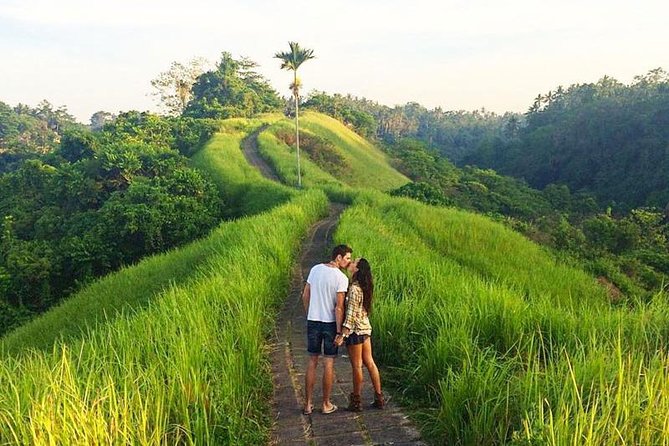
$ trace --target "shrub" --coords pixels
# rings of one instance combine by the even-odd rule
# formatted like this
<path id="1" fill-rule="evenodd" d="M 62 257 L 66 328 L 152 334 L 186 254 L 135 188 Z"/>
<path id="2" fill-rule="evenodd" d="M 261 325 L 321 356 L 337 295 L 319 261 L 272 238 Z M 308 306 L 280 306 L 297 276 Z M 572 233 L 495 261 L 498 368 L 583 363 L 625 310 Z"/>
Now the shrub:
<path id="1" fill-rule="evenodd" d="M 307 153 L 312 162 L 327 172 L 336 177 L 343 175 L 350 166 L 348 162 L 331 142 L 312 133 L 303 131 L 300 134 L 300 149 Z M 275 136 L 284 143 L 292 147 L 296 146 L 296 134 L 285 128 L 280 128 L 275 132 Z"/>

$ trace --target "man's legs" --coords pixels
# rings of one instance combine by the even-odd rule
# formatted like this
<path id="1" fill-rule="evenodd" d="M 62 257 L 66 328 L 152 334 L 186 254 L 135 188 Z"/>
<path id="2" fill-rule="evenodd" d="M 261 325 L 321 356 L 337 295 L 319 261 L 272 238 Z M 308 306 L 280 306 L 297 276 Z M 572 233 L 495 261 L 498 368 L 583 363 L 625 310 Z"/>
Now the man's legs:
<path id="1" fill-rule="evenodd" d="M 334 360 L 338 353 L 338 349 L 334 342 L 336 335 L 336 322 L 325 324 L 323 335 L 323 349 L 324 355 L 323 362 L 324 366 L 323 381 L 323 402 L 322 409 L 324 413 L 330 413 L 337 409 L 330 401 L 334 378 Z"/>
<path id="2" fill-rule="evenodd" d="M 324 413 L 330 413 L 336 409 L 330 399 L 334 376 L 334 358 L 337 354 L 337 348 L 334 342 L 336 327 L 336 323 L 324 323 L 316 321 L 307 321 L 308 351 L 310 355 L 305 376 L 305 413 L 310 413 L 313 406 L 313 390 L 315 382 L 319 355 L 323 352 L 324 356 L 323 362 L 324 366 L 323 379 L 323 403 L 322 408 Z"/>
<path id="3" fill-rule="evenodd" d="M 316 370 L 318 365 L 319 355 L 310 355 L 305 376 L 305 405 L 304 409 L 305 413 L 310 413 L 313 406 L 312 398 L 316 375 Z"/>
<path id="4" fill-rule="evenodd" d="M 313 406 L 313 399 L 312 399 L 316 376 L 316 371 L 321 353 L 322 335 L 319 322 L 307 320 L 307 349 L 309 354 L 309 358 L 305 375 L 305 402 L 304 413 L 307 414 L 311 413 Z"/>
<path id="5" fill-rule="evenodd" d="M 324 357 L 323 360 L 324 367 L 323 380 L 322 384 L 323 386 L 323 403 L 322 408 L 323 412 L 328 412 L 332 410 L 333 405 L 330 400 L 331 393 L 333 385 L 334 375 L 334 357 Z"/>

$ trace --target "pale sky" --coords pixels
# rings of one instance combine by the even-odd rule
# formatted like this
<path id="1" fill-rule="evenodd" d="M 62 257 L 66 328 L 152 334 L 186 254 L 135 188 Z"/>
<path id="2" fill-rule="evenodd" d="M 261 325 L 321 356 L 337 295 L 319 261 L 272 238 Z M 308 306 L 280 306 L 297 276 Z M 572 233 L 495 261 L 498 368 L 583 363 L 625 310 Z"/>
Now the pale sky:
<path id="1" fill-rule="evenodd" d="M 151 94 L 150 81 L 174 61 L 185 62 L 197 56 L 216 61 L 224 50 L 259 62 L 259 70 L 282 95 L 288 96 L 291 74 L 280 69 L 274 53 L 286 50 L 290 40 L 314 50 L 317 57 L 299 68 L 305 93 L 313 89 L 364 96 L 390 106 L 415 101 L 431 108 L 439 106 L 446 110 L 526 111 L 536 94 L 573 83 L 594 82 L 606 74 L 626 83 L 657 66 L 669 70 L 669 2 L 657 0 L 579 0 L 546 1 L 536 0 L 404 1 L 272 1 L 250 0 L 239 2 L 204 0 L 116 0 L 97 4 L 90 0 L 0 0 L 0 100 L 13 106 L 20 102 L 33 106 L 44 98 L 57 106 L 66 105 L 71 113 L 86 124 L 95 111 L 159 110 Z"/>

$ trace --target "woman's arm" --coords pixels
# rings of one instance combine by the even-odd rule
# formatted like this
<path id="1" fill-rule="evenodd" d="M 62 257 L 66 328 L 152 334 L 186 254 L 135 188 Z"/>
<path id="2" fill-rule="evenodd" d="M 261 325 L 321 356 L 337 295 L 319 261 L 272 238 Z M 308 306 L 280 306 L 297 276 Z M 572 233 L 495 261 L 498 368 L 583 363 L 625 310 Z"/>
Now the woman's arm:
<path id="1" fill-rule="evenodd" d="M 345 335 L 348 335 L 354 326 L 356 315 L 359 311 L 362 301 L 361 296 L 362 296 L 360 288 L 356 285 L 353 285 L 350 289 L 348 302 L 346 306 L 346 316 L 343 325 L 342 333 Z"/>

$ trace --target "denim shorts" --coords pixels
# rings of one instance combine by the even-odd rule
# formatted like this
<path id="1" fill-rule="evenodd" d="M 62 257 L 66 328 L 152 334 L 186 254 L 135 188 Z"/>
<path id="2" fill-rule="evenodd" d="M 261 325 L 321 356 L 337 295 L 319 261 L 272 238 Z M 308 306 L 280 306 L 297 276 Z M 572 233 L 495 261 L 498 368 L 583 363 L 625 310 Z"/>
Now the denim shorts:
<path id="1" fill-rule="evenodd" d="M 362 344 L 364 343 L 366 339 L 370 337 L 369 335 L 359 335 L 356 333 L 350 333 L 350 334 L 346 339 L 346 344 L 347 346 L 352 345 L 357 345 Z"/>
<path id="2" fill-rule="evenodd" d="M 336 322 L 327 322 L 313 321 L 307 320 L 307 329 L 308 353 L 313 356 L 321 355 L 322 354 L 326 357 L 336 357 L 338 352 L 338 348 L 334 343 L 336 335 Z"/>

